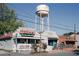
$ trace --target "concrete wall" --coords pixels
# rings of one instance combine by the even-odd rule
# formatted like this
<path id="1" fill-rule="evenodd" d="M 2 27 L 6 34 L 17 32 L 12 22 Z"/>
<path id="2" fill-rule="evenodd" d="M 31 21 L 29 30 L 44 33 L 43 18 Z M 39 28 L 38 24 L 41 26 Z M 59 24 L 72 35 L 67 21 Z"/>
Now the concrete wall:
<path id="1" fill-rule="evenodd" d="M 79 35 L 76 35 L 76 41 L 77 39 L 76 45 L 79 46 Z"/>
<path id="2" fill-rule="evenodd" d="M 12 39 L 10 40 L 0 40 L 0 49 L 9 50 L 16 50 L 16 46 L 13 40 Z"/>

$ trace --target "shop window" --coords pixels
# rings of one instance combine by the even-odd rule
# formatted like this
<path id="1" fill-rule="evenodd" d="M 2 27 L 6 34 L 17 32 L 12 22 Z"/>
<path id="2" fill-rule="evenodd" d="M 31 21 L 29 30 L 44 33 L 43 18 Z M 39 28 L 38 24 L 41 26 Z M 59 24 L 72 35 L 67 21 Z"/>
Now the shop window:
<path id="1" fill-rule="evenodd" d="M 17 43 L 27 43 L 26 39 L 17 39 Z"/>
<path id="2" fill-rule="evenodd" d="M 53 46 L 53 40 L 48 40 L 48 45 Z"/>
<path id="3" fill-rule="evenodd" d="M 75 44 L 75 42 L 73 41 L 66 41 L 66 44 Z"/>
<path id="4" fill-rule="evenodd" d="M 33 39 L 28 39 L 28 44 L 35 44 L 35 40 Z"/>
<path id="5" fill-rule="evenodd" d="M 74 46 L 75 42 L 71 41 L 66 41 L 66 46 L 67 48 L 71 47 L 72 48 Z"/>
<path id="6" fill-rule="evenodd" d="M 32 44 L 39 43 L 40 40 L 30 39 L 17 39 L 17 43 L 23 43 Z"/>
<path id="7" fill-rule="evenodd" d="M 48 45 L 53 46 L 55 46 L 57 42 L 57 38 L 48 38 Z"/>

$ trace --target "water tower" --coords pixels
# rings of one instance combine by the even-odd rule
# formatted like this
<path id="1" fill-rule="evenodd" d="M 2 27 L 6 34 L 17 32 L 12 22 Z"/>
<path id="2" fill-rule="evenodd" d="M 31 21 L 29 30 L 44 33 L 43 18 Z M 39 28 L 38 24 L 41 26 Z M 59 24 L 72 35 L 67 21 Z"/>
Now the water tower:
<path id="1" fill-rule="evenodd" d="M 49 32 L 49 7 L 46 5 L 38 5 L 36 9 L 36 14 L 40 19 L 40 30 L 43 31 L 44 31 L 44 22 L 46 16 L 47 21 L 47 25 L 46 25 L 48 29 Z"/>

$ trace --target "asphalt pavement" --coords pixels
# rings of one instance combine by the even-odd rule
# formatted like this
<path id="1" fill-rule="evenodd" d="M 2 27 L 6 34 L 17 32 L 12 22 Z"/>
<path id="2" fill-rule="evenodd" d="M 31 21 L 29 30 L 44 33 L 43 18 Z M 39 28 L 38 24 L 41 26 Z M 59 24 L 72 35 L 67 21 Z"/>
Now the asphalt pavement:
<path id="1" fill-rule="evenodd" d="M 17 52 L 19 51 L 15 52 L 11 52 L 2 50 L 0 50 L 0 56 L 79 56 L 79 51 L 68 51 L 58 50 L 54 50 L 47 52 L 34 53 L 32 53 L 27 51 L 23 51 Z"/>

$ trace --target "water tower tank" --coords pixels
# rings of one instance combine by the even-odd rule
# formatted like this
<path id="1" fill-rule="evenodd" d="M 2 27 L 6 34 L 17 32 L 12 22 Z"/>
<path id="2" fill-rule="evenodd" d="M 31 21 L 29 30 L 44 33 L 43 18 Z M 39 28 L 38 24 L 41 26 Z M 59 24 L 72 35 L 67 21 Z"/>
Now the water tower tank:
<path id="1" fill-rule="evenodd" d="M 39 5 L 40 6 L 37 6 L 36 13 L 39 17 L 42 16 L 40 17 L 44 17 L 48 15 L 49 11 L 49 7 L 46 5 Z"/>

